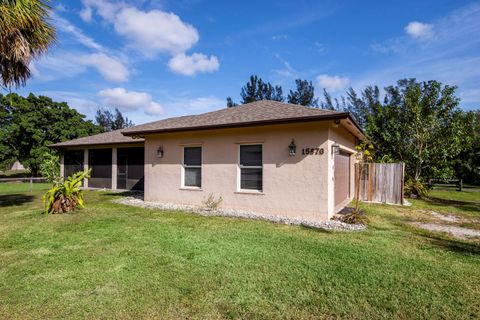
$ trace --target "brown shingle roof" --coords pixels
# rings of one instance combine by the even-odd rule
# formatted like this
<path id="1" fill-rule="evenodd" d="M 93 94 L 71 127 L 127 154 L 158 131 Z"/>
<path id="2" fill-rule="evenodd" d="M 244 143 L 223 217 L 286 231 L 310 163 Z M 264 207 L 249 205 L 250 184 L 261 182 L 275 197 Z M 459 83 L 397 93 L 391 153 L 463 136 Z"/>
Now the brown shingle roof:
<path id="1" fill-rule="evenodd" d="M 349 118 L 357 128 L 361 136 L 361 130 L 349 113 L 313 108 L 267 100 L 262 100 L 230 108 L 223 109 L 202 114 L 170 118 L 128 128 L 76 139 L 51 145 L 58 148 L 91 145 L 103 145 L 144 142 L 144 139 L 134 139 L 130 136 L 142 136 L 149 133 L 196 130 L 218 128 L 248 126 L 280 123 Z"/>
<path id="2" fill-rule="evenodd" d="M 121 144 L 130 143 L 143 142 L 145 139 L 134 139 L 130 137 L 125 136 L 121 133 L 122 129 L 121 130 L 117 130 L 90 136 L 80 138 L 54 144 L 49 146 L 58 148 L 67 147 L 79 146 L 90 145 L 98 145 Z"/>
<path id="3" fill-rule="evenodd" d="M 326 119 L 346 118 L 350 117 L 349 113 L 313 108 L 267 100 L 263 100 L 246 104 L 197 115 L 170 118 L 140 125 L 125 129 L 122 133 L 129 136 L 142 135 L 150 133 L 163 132 L 194 130 L 227 127 L 234 127 L 250 125 L 256 125 L 287 122 L 296 122 Z"/>

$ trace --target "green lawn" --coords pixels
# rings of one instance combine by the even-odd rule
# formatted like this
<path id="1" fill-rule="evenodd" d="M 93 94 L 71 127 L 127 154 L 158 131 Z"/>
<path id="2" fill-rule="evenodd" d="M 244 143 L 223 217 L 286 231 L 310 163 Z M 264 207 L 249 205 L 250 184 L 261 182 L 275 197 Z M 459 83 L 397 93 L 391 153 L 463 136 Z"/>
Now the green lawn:
<path id="1" fill-rule="evenodd" d="M 469 224 L 480 224 L 480 189 L 466 196 L 457 192 L 435 191 L 431 201 L 416 200 L 411 207 L 364 205 L 370 221 L 369 230 L 357 233 L 330 232 L 264 222 L 218 217 L 202 217 L 186 213 L 158 211 L 124 206 L 108 201 L 120 195 L 97 191 L 87 192 L 87 208 L 73 214 L 41 215 L 41 184 L 31 194 L 24 185 L 0 184 L 0 319 L 105 318 L 175 318 L 215 319 L 228 318 L 264 319 L 269 318 L 304 318 L 392 319 L 480 318 L 480 241 L 456 239 L 443 234 L 424 231 L 408 225 L 409 221 L 429 219 L 418 213 L 418 209 L 430 209 L 475 220 Z"/>

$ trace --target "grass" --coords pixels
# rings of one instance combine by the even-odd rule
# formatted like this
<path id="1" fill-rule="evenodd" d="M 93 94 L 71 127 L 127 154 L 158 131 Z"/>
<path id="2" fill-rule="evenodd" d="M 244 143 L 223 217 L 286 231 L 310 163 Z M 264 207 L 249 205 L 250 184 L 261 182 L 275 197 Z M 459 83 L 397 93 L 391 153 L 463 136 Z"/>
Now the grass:
<path id="1" fill-rule="evenodd" d="M 465 241 L 411 227 L 408 222 L 420 218 L 418 209 L 430 210 L 478 219 L 479 211 L 472 210 L 480 205 L 480 192 L 466 197 L 452 191 L 435 191 L 433 201 L 415 200 L 411 208 L 371 204 L 363 206 L 370 221 L 369 230 L 358 233 L 330 232 L 264 222 L 220 217 L 202 217 L 187 213 L 158 211 L 124 206 L 108 201 L 121 195 L 95 191 L 86 193 L 88 207 L 73 214 L 41 215 L 41 185 L 31 193 L 14 183 L 9 187 L 0 184 L 0 318 L 16 319 L 65 318 L 81 319 L 88 318 L 161 318 L 226 319 L 235 318 L 259 319 L 278 318 L 318 319 L 325 318 L 372 319 L 479 318 L 480 243 L 475 240 Z"/>

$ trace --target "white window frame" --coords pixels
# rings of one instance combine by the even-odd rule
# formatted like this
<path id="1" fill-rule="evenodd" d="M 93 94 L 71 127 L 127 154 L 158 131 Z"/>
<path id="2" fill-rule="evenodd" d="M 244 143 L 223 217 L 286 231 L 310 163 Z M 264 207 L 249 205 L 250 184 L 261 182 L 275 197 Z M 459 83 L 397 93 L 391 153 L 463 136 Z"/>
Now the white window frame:
<path id="1" fill-rule="evenodd" d="M 263 194 L 264 186 L 264 181 L 263 162 L 264 144 L 262 143 L 256 142 L 253 142 L 249 143 L 242 143 L 238 145 L 237 164 L 237 192 L 244 193 L 256 193 Z M 242 166 L 240 163 L 241 151 L 241 147 L 243 146 L 247 146 L 250 145 L 260 145 L 262 150 L 262 157 L 261 161 L 262 165 L 260 166 Z M 241 186 L 241 170 L 242 168 L 251 169 L 262 169 L 262 188 L 261 190 L 251 189 L 242 189 Z"/>
<path id="2" fill-rule="evenodd" d="M 203 146 L 201 145 L 196 144 L 194 145 L 183 145 L 182 148 L 182 158 L 181 183 L 181 189 L 189 189 L 200 190 L 202 189 L 203 181 L 203 172 L 202 168 L 203 160 Z M 184 162 L 185 160 L 185 148 L 191 148 L 193 147 L 197 147 L 201 149 L 201 162 L 200 166 L 186 166 Z M 200 186 L 186 186 L 185 183 L 185 169 L 187 168 L 200 168 Z"/>

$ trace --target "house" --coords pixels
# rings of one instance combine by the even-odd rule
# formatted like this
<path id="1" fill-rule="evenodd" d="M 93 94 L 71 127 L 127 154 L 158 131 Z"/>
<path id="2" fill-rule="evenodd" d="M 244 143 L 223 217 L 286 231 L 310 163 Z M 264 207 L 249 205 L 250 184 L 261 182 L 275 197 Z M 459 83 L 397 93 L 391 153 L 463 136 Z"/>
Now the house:
<path id="1" fill-rule="evenodd" d="M 54 147 L 63 149 L 62 174 L 67 175 L 82 168 L 92 168 L 92 177 L 86 186 L 96 188 L 129 189 L 144 189 L 145 201 L 167 203 L 200 204 L 211 194 L 223 198 L 222 207 L 304 219 L 327 220 L 351 200 L 354 192 L 354 178 L 353 174 L 355 146 L 364 137 L 361 130 L 349 113 L 312 108 L 265 100 L 202 114 L 170 118 L 125 129 L 55 144 Z"/>

